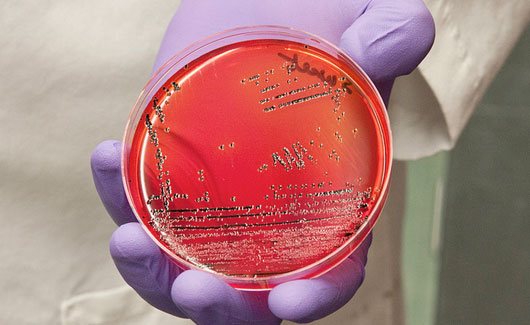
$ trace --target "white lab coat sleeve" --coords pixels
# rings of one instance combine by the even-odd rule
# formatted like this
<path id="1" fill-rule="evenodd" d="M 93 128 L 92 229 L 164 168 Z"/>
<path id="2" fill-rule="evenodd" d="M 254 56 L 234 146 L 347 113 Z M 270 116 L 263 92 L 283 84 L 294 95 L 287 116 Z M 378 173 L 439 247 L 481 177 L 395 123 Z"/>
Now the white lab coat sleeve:
<path id="1" fill-rule="evenodd" d="M 408 76 L 397 79 L 392 96 L 389 111 L 394 138 L 395 158 L 404 160 L 421 158 L 453 147 L 472 113 L 523 31 L 530 18 L 530 0 L 520 0 L 496 1 L 426 0 L 426 3 L 434 18 L 436 27 L 436 39 L 432 49 L 417 71 Z"/>

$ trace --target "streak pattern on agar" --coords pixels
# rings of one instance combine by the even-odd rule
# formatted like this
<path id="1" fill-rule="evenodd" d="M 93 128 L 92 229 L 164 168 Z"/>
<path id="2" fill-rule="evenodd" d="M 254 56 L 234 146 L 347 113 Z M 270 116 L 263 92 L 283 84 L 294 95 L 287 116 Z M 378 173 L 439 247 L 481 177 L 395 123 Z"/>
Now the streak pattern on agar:
<path id="1" fill-rule="evenodd" d="M 134 135 L 128 168 L 137 176 L 131 178 L 132 196 L 138 213 L 147 216 L 142 220 L 153 236 L 178 257 L 198 267 L 229 276 L 253 278 L 288 273 L 324 259 L 350 240 L 366 220 L 379 196 L 382 183 L 384 149 L 378 139 L 378 129 L 366 100 L 357 88 L 355 80 L 341 61 L 318 49 L 297 43 L 278 40 L 265 40 L 234 44 L 210 53 L 188 64 L 170 78 L 146 107 Z"/>

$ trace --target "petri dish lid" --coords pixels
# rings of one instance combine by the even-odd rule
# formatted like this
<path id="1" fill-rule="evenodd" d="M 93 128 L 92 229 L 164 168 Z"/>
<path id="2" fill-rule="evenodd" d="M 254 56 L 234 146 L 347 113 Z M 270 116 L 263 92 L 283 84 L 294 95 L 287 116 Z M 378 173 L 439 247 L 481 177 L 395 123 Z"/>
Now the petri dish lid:
<path id="1" fill-rule="evenodd" d="M 328 271 L 347 257 L 362 241 L 372 228 L 380 213 L 388 191 L 392 158 L 391 134 L 385 107 L 375 87 L 359 66 L 338 48 L 314 35 L 302 31 L 276 26 L 256 26 L 233 29 L 214 35 L 191 46 L 168 61 L 151 79 L 140 95 L 130 115 L 123 141 L 122 166 L 123 181 L 128 199 L 139 222 L 170 259 L 184 269 L 199 269 L 216 275 L 235 288 L 246 290 L 266 290 L 288 280 L 315 277 Z"/>

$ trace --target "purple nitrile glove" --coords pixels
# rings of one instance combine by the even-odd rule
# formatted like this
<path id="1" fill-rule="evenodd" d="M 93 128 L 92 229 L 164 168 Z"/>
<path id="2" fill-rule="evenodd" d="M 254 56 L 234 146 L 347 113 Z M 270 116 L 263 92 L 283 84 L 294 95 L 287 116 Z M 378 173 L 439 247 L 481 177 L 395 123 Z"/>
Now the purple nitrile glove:
<path id="1" fill-rule="evenodd" d="M 351 256 L 331 271 L 316 279 L 291 281 L 277 286 L 270 293 L 237 291 L 210 274 L 194 270 L 182 272 L 160 252 L 157 246 L 136 222 L 131 210 L 127 203 L 121 182 L 120 167 L 120 142 L 106 141 L 98 146 L 92 156 L 92 166 L 96 187 L 107 210 L 113 219 L 120 227 L 112 236 L 110 246 L 112 256 L 122 276 L 144 299 L 157 308 L 180 317 L 188 317 L 200 324 L 278 324 L 284 319 L 300 322 L 310 322 L 330 314 L 344 305 L 354 294 L 363 280 L 367 253 L 371 240 L 370 235 Z M 154 72 L 170 58 L 192 43 L 220 31 L 241 26 L 264 25 L 282 25 L 307 31 L 318 35 L 337 45 L 357 62 L 375 82 L 385 102 L 388 101 L 393 81 L 397 76 L 410 73 L 419 63 L 430 49 L 434 36 L 434 27 L 432 18 L 421 0 L 338 0 L 318 1 L 290 0 L 252 1 L 248 0 L 212 1 L 193 1 L 183 0 L 168 28 L 154 66 Z"/>

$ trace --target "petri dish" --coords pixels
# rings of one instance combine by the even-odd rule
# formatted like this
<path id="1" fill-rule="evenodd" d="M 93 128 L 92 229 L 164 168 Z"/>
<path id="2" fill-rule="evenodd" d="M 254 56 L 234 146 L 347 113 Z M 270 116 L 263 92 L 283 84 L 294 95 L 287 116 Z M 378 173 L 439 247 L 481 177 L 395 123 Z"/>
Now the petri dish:
<path id="1" fill-rule="evenodd" d="M 315 277 L 328 271 L 345 259 L 362 241 L 372 228 L 382 209 L 388 190 L 392 157 L 391 135 L 385 107 L 375 87 L 360 67 L 338 48 L 314 35 L 302 31 L 276 26 L 256 26 L 233 29 L 214 35 L 191 46 L 168 61 L 151 79 L 140 95 L 130 115 L 123 141 L 122 166 L 123 182 L 130 205 L 145 230 L 174 263 L 185 269 L 200 269 L 218 276 L 233 287 L 244 290 L 267 290 L 285 281 Z"/>

